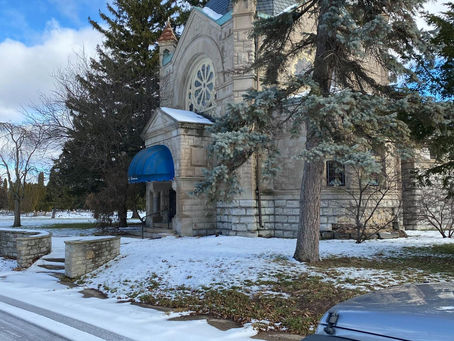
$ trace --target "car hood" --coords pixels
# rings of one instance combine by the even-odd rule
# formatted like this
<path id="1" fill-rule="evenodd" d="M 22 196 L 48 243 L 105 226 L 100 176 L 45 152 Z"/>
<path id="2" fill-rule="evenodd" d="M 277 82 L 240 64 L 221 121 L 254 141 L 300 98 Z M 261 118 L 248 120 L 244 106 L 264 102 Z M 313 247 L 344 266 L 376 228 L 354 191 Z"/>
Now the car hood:
<path id="1" fill-rule="evenodd" d="M 405 340 L 420 341 L 435 340 L 442 341 L 453 340 L 454 314 L 454 285 L 449 283 L 429 284 L 408 285 L 392 288 L 358 297 L 339 304 L 330 309 L 323 317 L 321 321 L 321 327 L 327 324 L 327 320 L 330 312 L 336 312 L 338 317 L 335 327 Z"/>

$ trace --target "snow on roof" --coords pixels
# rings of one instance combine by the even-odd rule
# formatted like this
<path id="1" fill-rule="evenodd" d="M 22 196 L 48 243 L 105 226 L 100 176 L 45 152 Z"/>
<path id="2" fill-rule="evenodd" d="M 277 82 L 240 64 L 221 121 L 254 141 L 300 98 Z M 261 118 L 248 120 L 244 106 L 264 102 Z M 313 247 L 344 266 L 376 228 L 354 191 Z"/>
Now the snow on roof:
<path id="1" fill-rule="evenodd" d="M 177 109 L 165 107 L 161 107 L 160 109 L 177 121 L 179 122 L 194 123 L 204 124 L 208 125 L 212 125 L 214 123 L 213 122 L 206 118 L 202 116 L 191 111 Z"/>
<path id="2" fill-rule="evenodd" d="M 208 7 L 204 7 L 202 10 L 204 13 L 214 20 L 217 20 L 223 16 L 223 15 L 216 12 L 210 8 Z"/>

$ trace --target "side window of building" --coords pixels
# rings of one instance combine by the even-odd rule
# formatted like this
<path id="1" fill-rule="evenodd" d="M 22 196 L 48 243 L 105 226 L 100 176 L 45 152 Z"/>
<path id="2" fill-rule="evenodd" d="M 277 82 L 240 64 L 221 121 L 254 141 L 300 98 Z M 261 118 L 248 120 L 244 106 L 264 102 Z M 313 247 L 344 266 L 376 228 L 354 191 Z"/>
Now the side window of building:
<path id="1" fill-rule="evenodd" d="M 345 167 L 341 164 L 339 162 L 333 161 L 327 161 L 326 164 L 326 168 L 327 186 L 345 186 Z"/>

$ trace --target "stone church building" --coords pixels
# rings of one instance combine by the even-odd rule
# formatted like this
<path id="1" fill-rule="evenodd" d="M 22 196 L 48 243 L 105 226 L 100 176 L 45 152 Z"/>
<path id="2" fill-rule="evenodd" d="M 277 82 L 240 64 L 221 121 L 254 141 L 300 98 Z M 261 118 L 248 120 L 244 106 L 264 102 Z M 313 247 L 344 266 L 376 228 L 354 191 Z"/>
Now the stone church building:
<path id="1" fill-rule="evenodd" d="M 147 216 L 147 226 L 172 229 L 181 236 L 201 236 L 219 233 L 225 235 L 295 237 L 298 228 L 300 187 L 304 162 L 295 158 L 304 141 L 304 136 L 298 139 L 283 136 L 276 142 L 280 152 L 281 170 L 272 182 L 262 183 L 254 157 L 239 170 L 243 191 L 233 203 L 210 205 L 203 198 L 191 196 L 194 185 L 203 179 L 203 169 L 209 167 L 207 147 L 210 143 L 209 128 L 213 122 L 198 114 L 208 112 L 214 116 L 223 115 L 226 104 L 241 101 L 245 91 L 260 87 L 252 73 L 236 72 L 253 62 L 258 43 L 249 36 L 254 19 L 258 16 L 275 16 L 293 4 L 293 0 L 241 0 L 234 2 L 227 0 L 210 0 L 204 8 L 193 8 L 179 40 L 168 23 L 159 41 L 161 70 L 160 75 L 161 107 L 155 111 L 143 132 L 146 147 L 132 161 L 129 172 L 129 182 L 146 182 Z M 349 200 L 345 190 L 352 185 L 348 172 L 341 171 L 327 160 L 322 192 L 321 215 L 321 231 L 329 231 L 346 222 L 342 205 Z M 411 188 L 399 185 L 399 189 L 390 193 L 385 205 L 388 210 L 398 210 L 400 199 L 415 196 Z M 416 223 L 410 214 L 412 207 L 404 207 L 404 215 L 394 225 L 414 228 Z M 399 160 L 393 159 L 388 167 L 394 172 L 406 171 Z M 307 61 L 303 59 L 295 62 L 293 71 Z M 408 206 L 414 205 L 414 200 L 402 200 Z M 334 182 L 340 182 L 340 186 L 333 186 Z M 407 163 L 408 170 L 414 165 Z"/>

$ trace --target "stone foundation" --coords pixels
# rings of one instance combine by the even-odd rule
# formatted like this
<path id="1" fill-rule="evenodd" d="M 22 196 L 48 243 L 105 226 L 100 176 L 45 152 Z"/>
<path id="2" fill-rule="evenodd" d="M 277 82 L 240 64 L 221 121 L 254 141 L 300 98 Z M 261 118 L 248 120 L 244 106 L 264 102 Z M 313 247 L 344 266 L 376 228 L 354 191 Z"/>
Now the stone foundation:
<path id="1" fill-rule="evenodd" d="M 116 257 L 120 254 L 120 237 L 98 237 L 93 239 L 65 241 L 65 276 L 72 278 L 77 278 L 96 269 Z"/>
<path id="2" fill-rule="evenodd" d="M 0 256 L 17 259 L 18 267 L 22 268 L 26 268 L 30 266 L 39 258 L 51 252 L 51 233 L 45 232 L 40 232 L 28 230 L 4 229 L 0 229 Z"/>
<path id="3" fill-rule="evenodd" d="M 261 220 L 259 216 L 259 209 L 257 200 L 237 200 L 231 203 L 218 203 L 217 210 L 217 230 L 219 234 L 231 236 L 263 237 L 296 238 L 299 224 L 299 192 L 289 194 L 263 195 L 261 202 Z M 345 215 L 345 207 L 350 204 L 351 199 L 346 193 L 336 189 L 330 189 L 322 192 L 320 214 L 320 230 L 322 239 L 344 239 L 345 232 L 334 231 L 336 226 L 351 225 Z M 375 219 L 379 222 L 388 211 L 399 204 L 393 192 L 382 204 L 381 208 L 377 210 Z M 390 226 L 381 232 L 392 232 L 394 227 L 397 231 L 402 225 L 399 221 L 397 226 Z M 348 238 L 354 238 L 350 232 Z"/>

